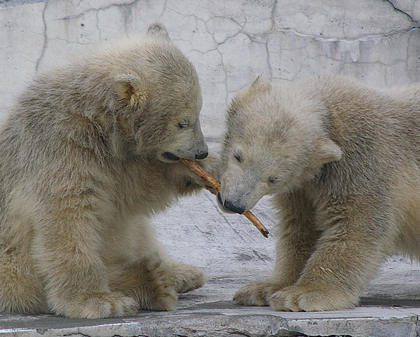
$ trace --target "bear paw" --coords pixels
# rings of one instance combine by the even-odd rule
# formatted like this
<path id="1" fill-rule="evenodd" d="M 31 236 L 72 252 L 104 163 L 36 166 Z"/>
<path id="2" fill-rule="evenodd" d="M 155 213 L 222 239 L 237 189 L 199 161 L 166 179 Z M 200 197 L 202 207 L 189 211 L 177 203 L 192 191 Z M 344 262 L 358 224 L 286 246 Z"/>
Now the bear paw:
<path id="1" fill-rule="evenodd" d="M 175 287 L 175 283 L 169 269 L 164 266 L 163 262 L 157 253 L 150 256 L 145 259 L 145 266 L 148 273 L 146 289 L 146 298 L 141 299 L 141 307 L 145 309 L 154 310 L 175 310 L 178 297 Z"/>
<path id="2" fill-rule="evenodd" d="M 138 309 L 138 305 L 134 299 L 126 296 L 118 292 L 114 292 L 110 293 L 91 293 L 79 294 L 72 300 L 62 305 L 56 305 L 55 313 L 59 315 L 63 315 L 70 318 L 81 318 L 88 319 L 112 317 L 131 316 L 135 315 Z"/>
<path id="3" fill-rule="evenodd" d="M 178 263 L 180 264 L 174 264 L 171 269 L 172 277 L 175 284 L 175 289 L 177 293 L 185 293 L 201 287 L 203 286 L 207 278 L 203 270 L 197 267 L 185 264 Z"/>
<path id="4" fill-rule="evenodd" d="M 347 309 L 353 308 L 357 302 L 358 298 L 359 297 L 342 291 L 336 290 L 331 287 L 319 288 L 296 285 L 282 289 L 273 294 L 269 300 L 270 305 L 274 310 L 291 311 L 321 311 Z"/>
<path id="5" fill-rule="evenodd" d="M 256 281 L 249 283 L 237 291 L 234 296 L 233 301 L 237 304 L 251 306 L 262 306 L 269 305 L 269 300 L 272 295 L 277 291 L 283 287 L 272 282 L 264 281 Z"/>

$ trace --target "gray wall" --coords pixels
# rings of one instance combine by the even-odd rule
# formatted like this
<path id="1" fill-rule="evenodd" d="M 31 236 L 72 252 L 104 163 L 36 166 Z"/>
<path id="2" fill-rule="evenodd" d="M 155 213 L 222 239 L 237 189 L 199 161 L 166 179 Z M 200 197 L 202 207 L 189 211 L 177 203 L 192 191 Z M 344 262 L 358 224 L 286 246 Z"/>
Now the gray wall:
<path id="1" fill-rule="evenodd" d="M 14 98 L 36 73 L 53 66 L 101 41 L 144 30 L 155 20 L 165 24 L 171 37 L 197 68 L 203 89 L 204 103 L 202 114 L 202 123 L 205 135 L 210 140 L 219 140 L 223 131 L 224 113 L 228 103 L 236 91 L 242 87 L 257 73 L 263 73 L 273 79 L 292 80 L 326 74 L 350 75 L 372 85 L 388 86 L 418 81 L 420 61 L 420 1 L 414 0 L 241 0 L 68 0 L 33 1 L 26 0 L 0 0 L 0 119 L 4 117 Z"/>

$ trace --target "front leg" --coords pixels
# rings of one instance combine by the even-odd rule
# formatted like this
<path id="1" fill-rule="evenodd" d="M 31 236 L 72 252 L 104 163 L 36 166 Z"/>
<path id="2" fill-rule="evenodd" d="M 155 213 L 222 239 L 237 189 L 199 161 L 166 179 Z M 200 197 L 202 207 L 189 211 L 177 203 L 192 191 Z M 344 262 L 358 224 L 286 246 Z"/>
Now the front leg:
<path id="1" fill-rule="evenodd" d="M 98 318 L 133 315 L 137 312 L 138 305 L 133 298 L 125 296 L 120 292 L 112 292 L 109 287 L 107 272 L 98 252 L 102 243 L 99 233 L 103 225 L 97 219 L 90 203 L 84 204 L 81 196 L 73 197 L 63 196 L 57 206 L 50 212 L 38 217 L 38 221 L 35 225 L 35 233 L 33 245 L 33 253 L 37 268 L 42 274 L 46 284 L 45 288 L 48 305 L 53 313 L 73 318 Z"/>
<path id="2" fill-rule="evenodd" d="M 387 219 L 374 210 L 360 211 L 364 208 L 358 208 L 353 217 L 347 218 L 343 215 L 329 228 L 325 230 L 317 245 L 317 249 L 312 255 L 304 269 L 301 276 L 296 284 L 278 291 L 271 296 L 270 305 L 277 310 L 306 311 L 315 311 L 332 310 L 352 308 L 357 304 L 361 291 L 375 274 L 384 258 L 387 242 Z M 343 210 L 340 214 L 346 214 Z"/>
<path id="3" fill-rule="evenodd" d="M 314 249 L 317 240 L 319 236 L 319 232 L 315 230 L 314 221 L 314 212 L 312 204 L 303 191 L 295 191 L 284 196 L 277 196 L 273 201 L 275 208 L 279 210 L 279 215 L 280 219 L 275 234 L 277 238 L 276 247 L 276 257 L 275 268 L 271 276 L 261 281 L 252 282 L 243 287 L 235 294 L 234 299 L 235 303 L 245 305 L 269 305 L 271 296 L 278 291 L 295 283 L 298 279 L 306 263 Z"/>

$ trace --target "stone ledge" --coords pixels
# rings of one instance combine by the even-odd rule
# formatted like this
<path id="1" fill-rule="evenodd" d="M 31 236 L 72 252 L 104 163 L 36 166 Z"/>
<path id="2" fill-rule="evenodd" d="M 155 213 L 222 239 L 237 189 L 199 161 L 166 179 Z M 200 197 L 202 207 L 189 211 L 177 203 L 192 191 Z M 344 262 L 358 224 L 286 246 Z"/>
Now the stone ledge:
<path id="1" fill-rule="evenodd" d="M 264 307 L 240 307 L 233 304 L 229 301 L 222 301 L 202 304 L 188 309 L 183 309 L 172 312 L 142 312 L 137 317 L 91 320 L 77 320 L 47 315 L 30 316 L 18 315 L 0 315 L 0 336 L 44 337 L 55 336 L 186 336 L 204 336 L 208 337 L 235 336 L 366 336 L 391 337 L 413 337 L 418 336 L 419 330 L 418 317 L 420 313 L 420 308 L 398 307 L 382 307 L 364 306 L 351 310 L 316 313 L 302 313 L 276 312 Z"/>

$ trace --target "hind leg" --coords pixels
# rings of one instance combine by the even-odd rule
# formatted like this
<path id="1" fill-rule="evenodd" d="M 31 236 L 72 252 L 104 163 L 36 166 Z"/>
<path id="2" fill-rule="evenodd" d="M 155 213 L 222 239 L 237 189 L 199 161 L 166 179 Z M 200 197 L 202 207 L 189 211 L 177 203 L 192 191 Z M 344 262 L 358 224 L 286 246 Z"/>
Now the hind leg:
<path id="1" fill-rule="evenodd" d="M 154 231 L 149 225 L 147 217 L 143 217 L 128 226 L 120 238 L 114 238 L 113 246 L 119 244 L 118 255 L 109 255 L 106 264 L 112 291 L 117 291 L 135 299 L 139 303 L 140 309 L 153 310 L 175 310 L 179 292 L 183 293 L 200 287 L 204 284 L 205 278 L 204 272 L 199 268 L 184 264 L 177 263 L 168 256 L 164 248 L 157 240 Z"/>
<path id="2" fill-rule="evenodd" d="M 175 283 L 169 270 L 157 252 L 155 252 L 135 262 L 126 263 L 125 265 L 115 265 L 109 268 L 110 282 L 110 286 L 111 290 L 120 292 L 129 297 L 134 298 L 139 305 L 140 309 L 151 310 L 175 310 L 178 297 L 175 287 Z"/>
<path id="3" fill-rule="evenodd" d="M 200 287 L 205 283 L 205 273 L 199 268 L 184 264 L 179 264 L 169 260 L 162 260 L 159 253 L 155 252 L 134 263 L 129 263 L 123 266 L 120 265 L 111 267 L 108 275 L 112 275 L 110 285 L 112 291 L 117 291 L 135 299 L 140 304 L 140 309 L 153 310 L 175 310 L 179 293 L 184 293 Z"/>
<path id="4" fill-rule="evenodd" d="M 207 278 L 203 270 L 202 269 L 191 265 L 180 263 L 173 261 L 167 261 L 168 265 L 169 271 L 173 280 L 175 284 L 175 289 L 177 293 L 185 293 L 201 287 L 203 286 Z"/>

